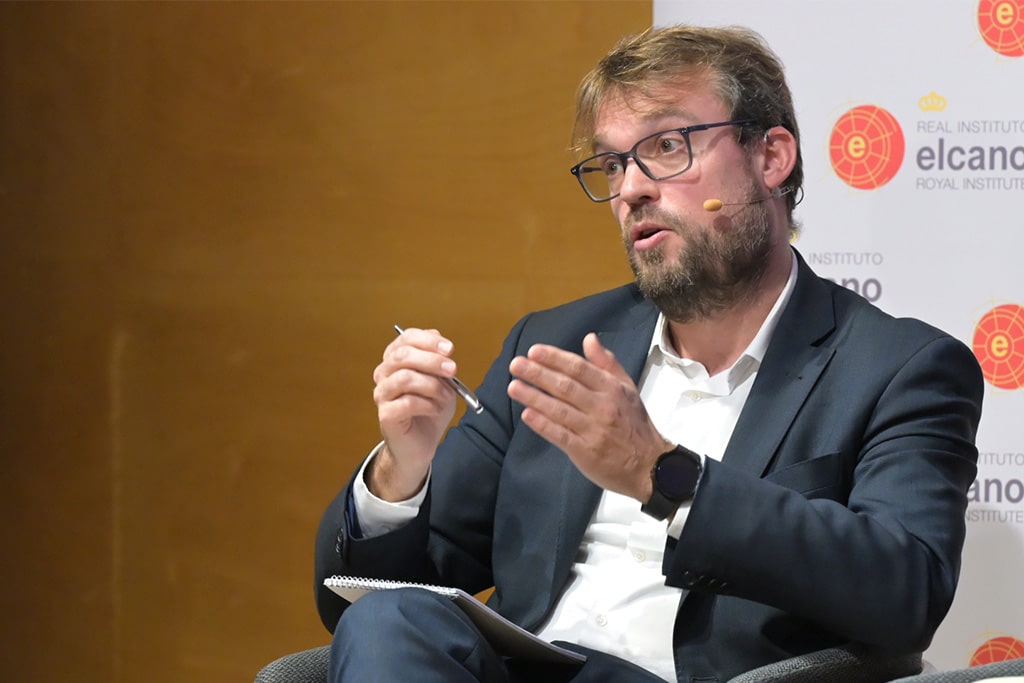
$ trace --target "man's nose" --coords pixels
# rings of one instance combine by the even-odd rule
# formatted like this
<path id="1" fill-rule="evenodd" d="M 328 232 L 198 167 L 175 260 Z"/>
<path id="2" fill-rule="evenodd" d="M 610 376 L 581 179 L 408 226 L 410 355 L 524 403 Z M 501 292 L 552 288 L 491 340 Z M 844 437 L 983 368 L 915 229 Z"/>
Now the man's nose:
<path id="1" fill-rule="evenodd" d="M 647 175 L 640 167 L 635 158 L 630 158 L 623 168 L 623 178 L 619 193 L 622 200 L 631 204 L 648 201 L 656 197 L 658 193 L 658 183 Z"/>

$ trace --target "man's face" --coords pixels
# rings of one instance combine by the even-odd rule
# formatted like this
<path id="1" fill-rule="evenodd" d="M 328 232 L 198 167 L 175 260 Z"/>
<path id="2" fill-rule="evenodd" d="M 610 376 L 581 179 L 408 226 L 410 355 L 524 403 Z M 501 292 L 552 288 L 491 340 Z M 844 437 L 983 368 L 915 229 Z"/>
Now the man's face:
<path id="1" fill-rule="evenodd" d="M 733 206 L 716 213 L 703 209 L 704 200 L 718 198 L 727 204 L 761 199 L 769 195 L 755 170 L 757 156 L 750 157 L 738 143 L 739 127 L 728 126 L 691 133 L 692 165 L 684 174 L 658 182 L 647 177 L 631 160 L 627 165 L 620 195 L 609 203 L 620 225 L 629 260 L 641 290 L 671 319 L 681 322 L 704 319 L 745 300 L 758 286 L 774 242 L 768 212 L 764 202 Z M 707 88 L 665 86 L 651 91 L 648 96 L 612 97 L 601 107 L 595 132 L 596 152 L 629 150 L 640 138 L 668 129 L 730 120 L 726 106 Z"/>

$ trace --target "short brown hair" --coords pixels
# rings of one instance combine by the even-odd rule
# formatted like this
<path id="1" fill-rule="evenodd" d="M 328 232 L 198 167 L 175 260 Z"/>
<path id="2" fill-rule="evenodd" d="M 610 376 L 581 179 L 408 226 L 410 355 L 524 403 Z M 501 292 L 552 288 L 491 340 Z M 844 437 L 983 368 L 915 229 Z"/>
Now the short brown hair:
<path id="1" fill-rule="evenodd" d="M 785 79 L 783 65 L 761 36 L 749 29 L 738 27 L 709 28 L 680 25 L 650 29 L 622 40 L 584 77 L 577 91 L 576 116 L 573 131 L 573 148 L 578 154 L 592 148 L 597 118 L 601 107 L 610 95 L 648 94 L 652 86 L 676 82 L 688 77 L 707 77 L 730 112 L 731 119 L 751 119 L 756 122 L 750 129 L 762 132 L 780 125 L 792 133 L 797 143 L 797 158 L 793 170 L 784 184 L 788 192 L 786 199 L 790 215 L 802 190 L 803 175 L 799 134 L 791 94 Z"/>

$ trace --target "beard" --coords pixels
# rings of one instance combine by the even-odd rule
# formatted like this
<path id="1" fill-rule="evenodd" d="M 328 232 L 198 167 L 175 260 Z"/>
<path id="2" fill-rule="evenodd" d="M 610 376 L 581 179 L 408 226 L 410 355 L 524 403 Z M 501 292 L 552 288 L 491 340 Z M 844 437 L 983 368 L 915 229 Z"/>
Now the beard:
<path id="1" fill-rule="evenodd" d="M 732 225 L 726 230 L 706 228 L 687 222 L 676 216 L 642 206 L 627 218 L 626 225 L 641 219 L 652 220 L 681 235 L 684 241 L 672 259 L 663 246 L 638 253 L 628 239 L 628 229 L 623 231 L 629 261 L 640 290 L 670 320 L 682 323 L 703 320 L 752 298 L 762 282 L 773 246 L 772 233 L 767 209 L 762 201 L 748 205 L 738 214 L 728 218 Z M 747 195 L 757 196 L 755 187 Z"/>

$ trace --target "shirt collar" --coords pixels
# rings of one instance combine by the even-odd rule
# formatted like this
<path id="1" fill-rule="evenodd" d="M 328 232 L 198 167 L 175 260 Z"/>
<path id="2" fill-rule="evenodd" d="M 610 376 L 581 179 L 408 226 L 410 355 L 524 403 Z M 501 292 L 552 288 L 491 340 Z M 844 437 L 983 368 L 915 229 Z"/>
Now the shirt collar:
<path id="1" fill-rule="evenodd" d="M 797 278 L 798 270 L 798 260 L 791 250 L 791 270 L 785 286 L 753 339 L 731 368 L 723 374 L 729 377 L 729 385 L 733 386 L 743 379 L 737 375 L 747 376 L 748 372 L 737 373 L 741 368 L 756 369 L 763 359 L 782 313 L 791 298 Z M 668 323 L 663 313 L 659 313 L 648 354 L 648 362 L 660 355 L 666 359 L 679 365 L 687 375 L 693 378 L 702 370 L 706 377 L 706 371 L 701 363 L 680 357 L 673 348 L 668 338 Z"/>

